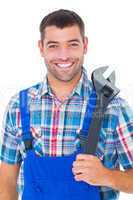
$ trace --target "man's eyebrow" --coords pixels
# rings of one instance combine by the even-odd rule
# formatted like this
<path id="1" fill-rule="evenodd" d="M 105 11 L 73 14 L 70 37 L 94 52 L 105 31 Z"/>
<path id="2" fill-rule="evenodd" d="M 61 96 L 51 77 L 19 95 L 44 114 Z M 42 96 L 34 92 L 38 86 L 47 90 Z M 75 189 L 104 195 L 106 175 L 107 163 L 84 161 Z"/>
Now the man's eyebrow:
<path id="1" fill-rule="evenodd" d="M 56 41 L 51 41 L 53 40 L 49 41 L 46 43 L 48 45 L 52 43 L 52 44 L 56 44 L 60 42 Z"/>
<path id="2" fill-rule="evenodd" d="M 51 40 L 46 43 L 47 45 L 52 44 L 58 44 L 60 42 L 57 41 L 53 41 Z M 76 42 L 80 43 L 80 40 L 78 39 L 73 39 L 66 41 L 70 43 L 72 42 Z"/>
<path id="3" fill-rule="evenodd" d="M 80 40 L 78 39 L 72 39 L 67 42 L 80 42 Z"/>

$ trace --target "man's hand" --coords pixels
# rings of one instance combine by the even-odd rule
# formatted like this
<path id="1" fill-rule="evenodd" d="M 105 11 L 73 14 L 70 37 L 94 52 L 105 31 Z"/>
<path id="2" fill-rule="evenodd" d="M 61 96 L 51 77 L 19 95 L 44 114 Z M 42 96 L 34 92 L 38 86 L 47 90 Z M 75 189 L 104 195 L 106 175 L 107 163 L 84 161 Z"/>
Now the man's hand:
<path id="1" fill-rule="evenodd" d="M 108 182 L 112 183 L 111 182 L 110 170 L 104 167 L 100 160 L 95 156 L 92 155 L 80 154 L 76 156 L 76 161 L 73 162 L 73 166 L 72 170 L 74 174 L 75 180 L 78 181 L 84 181 L 89 184 L 93 185 L 106 186 L 110 183 Z"/>

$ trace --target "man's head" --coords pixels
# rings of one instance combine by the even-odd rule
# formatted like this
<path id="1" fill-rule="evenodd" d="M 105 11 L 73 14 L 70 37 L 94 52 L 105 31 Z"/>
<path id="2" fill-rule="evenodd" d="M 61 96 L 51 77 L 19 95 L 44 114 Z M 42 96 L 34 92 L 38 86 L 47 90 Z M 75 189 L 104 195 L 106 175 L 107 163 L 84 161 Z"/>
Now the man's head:
<path id="1" fill-rule="evenodd" d="M 55 11 L 45 16 L 42 20 L 40 24 L 40 31 L 41 39 L 43 42 L 45 35 L 45 31 L 46 27 L 51 26 L 56 26 L 58 28 L 62 29 L 66 27 L 70 27 L 74 25 L 77 25 L 79 28 L 82 38 L 84 38 L 85 32 L 84 22 L 83 21 L 79 15 L 72 11 L 68 10 L 61 9 L 56 11 Z"/>
<path id="2" fill-rule="evenodd" d="M 62 10 L 62 9 L 53 12 L 44 17 L 40 25 L 40 31 L 41 37 L 39 41 L 39 47 L 41 54 L 44 59 L 45 63 L 47 67 L 48 74 L 48 78 L 57 81 L 61 81 L 66 82 L 73 81 L 79 79 L 81 74 L 83 62 L 84 55 L 87 51 L 87 39 L 85 36 L 84 24 L 80 16 L 75 13 L 75 12 L 67 10 Z"/>

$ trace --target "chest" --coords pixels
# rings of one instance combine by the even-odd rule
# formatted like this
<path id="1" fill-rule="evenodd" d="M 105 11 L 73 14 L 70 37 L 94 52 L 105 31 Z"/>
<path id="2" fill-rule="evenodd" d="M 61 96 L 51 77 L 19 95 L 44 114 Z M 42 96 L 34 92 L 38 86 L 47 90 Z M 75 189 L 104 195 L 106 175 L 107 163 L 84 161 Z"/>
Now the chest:
<path id="1" fill-rule="evenodd" d="M 79 98 L 74 98 L 65 102 L 59 106 L 57 106 L 53 99 L 48 97 L 44 99 L 38 100 L 31 103 L 29 108 L 30 112 L 30 127 L 33 138 L 33 145 L 35 150 L 37 154 L 42 155 L 46 154 L 56 156 L 56 155 L 69 154 L 73 153 L 76 149 L 79 144 L 80 146 L 79 133 L 81 129 L 82 131 L 83 121 L 85 116 L 87 101 Z M 109 115 L 106 115 L 100 134 L 98 146 L 98 152 L 102 152 L 100 156 L 103 156 L 103 154 L 106 144 L 108 132 L 111 130 L 113 131 L 113 128 L 110 122 L 111 119 Z"/>

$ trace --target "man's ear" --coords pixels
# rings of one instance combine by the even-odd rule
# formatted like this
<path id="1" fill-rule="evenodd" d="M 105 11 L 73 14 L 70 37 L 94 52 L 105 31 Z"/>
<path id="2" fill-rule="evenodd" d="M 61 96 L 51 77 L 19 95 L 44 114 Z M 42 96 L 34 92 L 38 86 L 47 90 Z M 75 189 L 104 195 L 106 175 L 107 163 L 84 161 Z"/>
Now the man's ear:
<path id="1" fill-rule="evenodd" d="M 39 40 L 38 43 L 38 47 L 40 51 L 41 56 L 43 57 L 44 53 L 44 49 L 42 40 Z"/>
<path id="2" fill-rule="evenodd" d="M 86 37 L 85 36 L 83 40 L 84 50 L 84 54 L 86 54 L 88 49 L 88 38 Z"/>

